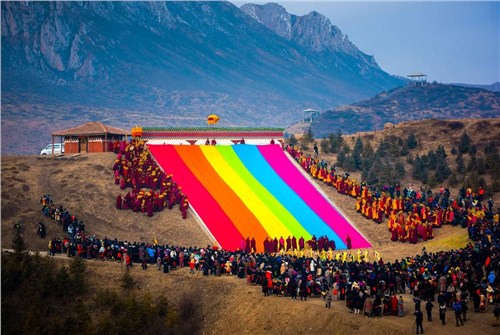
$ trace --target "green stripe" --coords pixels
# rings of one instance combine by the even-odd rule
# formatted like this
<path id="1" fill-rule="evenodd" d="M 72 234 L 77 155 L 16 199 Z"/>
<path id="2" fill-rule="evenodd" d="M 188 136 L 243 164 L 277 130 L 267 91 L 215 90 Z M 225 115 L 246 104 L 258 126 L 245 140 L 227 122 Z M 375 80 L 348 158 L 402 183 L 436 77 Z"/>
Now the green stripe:
<path id="1" fill-rule="evenodd" d="M 234 151 L 232 146 L 215 146 L 221 155 L 226 161 L 241 178 L 254 192 L 277 218 L 282 222 L 282 224 L 288 228 L 294 236 L 310 236 L 310 234 L 288 210 L 270 193 L 268 189 L 263 186 L 255 177 L 254 175 L 250 173 Z M 262 223 L 265 228 L 266 223 Z"/>

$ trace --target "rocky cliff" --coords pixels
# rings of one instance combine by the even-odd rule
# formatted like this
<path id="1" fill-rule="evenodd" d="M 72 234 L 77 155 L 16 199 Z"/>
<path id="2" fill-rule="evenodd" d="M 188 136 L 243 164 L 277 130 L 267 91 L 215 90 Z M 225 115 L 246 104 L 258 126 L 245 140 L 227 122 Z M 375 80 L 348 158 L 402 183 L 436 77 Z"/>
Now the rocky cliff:
<path id="1" fill-rule="evenodd" d="M 341 52 L 354 58 L 359 60 L 359 66 L 369 66 L 380 69 L 373 56 L 369 56 L 359 50 L 337 26 L 333 25 L 329 19 L 323 15 L 315 11 L 303 16 L 297 16 L 288 13 L 285 8 L 275 3 L 269 3 L 264 5 L 248 4 L 243 5 L 240 9 L 250 16 L 267 27 L 275 33 L 308 49 L 318 53 L 325 51 L 330 52 Z"/>

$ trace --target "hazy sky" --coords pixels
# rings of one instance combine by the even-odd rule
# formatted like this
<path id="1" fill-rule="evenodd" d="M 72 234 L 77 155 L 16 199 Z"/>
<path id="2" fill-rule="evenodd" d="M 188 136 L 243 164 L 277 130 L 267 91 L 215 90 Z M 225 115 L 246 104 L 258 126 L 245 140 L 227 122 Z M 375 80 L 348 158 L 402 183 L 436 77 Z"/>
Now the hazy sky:
<path id="1" fill-rule="evenodd" d="M 500 2 L 493 1 L 487 2 L 469 1 L 452 2 L 448 1 L 440 2 L 429 1 L 421 2 L 407 1 L 403 2 L 389 1 L 384 2 L 366 1 L 308 1 L 286 0 L 277 2 L 285 7 L 290 14 L 303 15 L 315 10 L 326 16 L 362 51 L 370 55 L 374 55 L 377 62 L 389 74 L 404 75 L 415 72 L 421 72 L 428 75 L 428 80 L 449 83 L 491 84 L 500 80 Z M 245 2 L 234 2 L 238 7 Z M 267 3 L 259 1 L 254 3 Z"/>

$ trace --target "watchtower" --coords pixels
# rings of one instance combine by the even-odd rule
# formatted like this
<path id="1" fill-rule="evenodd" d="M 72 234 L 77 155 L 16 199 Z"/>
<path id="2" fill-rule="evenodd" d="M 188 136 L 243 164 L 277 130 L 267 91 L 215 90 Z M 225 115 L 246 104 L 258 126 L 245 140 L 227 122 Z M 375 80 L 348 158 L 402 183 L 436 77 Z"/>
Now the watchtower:
<path id="1" fill-rule="evenodd" d="M 318 117 L 319 113 L 319 111 L 312 109 L 305 109 L 303 112 L 303 121 L 311 123 L 312 122 Z"/>
<path id="2" fill-rule="evenodd" d="M 408 79 L 409 78 L 411 87 L 412 86 L 425 86 L 427 83 L 427 75 L 424 74 L 420 72 L 417 72 L 407 75 Z"/>

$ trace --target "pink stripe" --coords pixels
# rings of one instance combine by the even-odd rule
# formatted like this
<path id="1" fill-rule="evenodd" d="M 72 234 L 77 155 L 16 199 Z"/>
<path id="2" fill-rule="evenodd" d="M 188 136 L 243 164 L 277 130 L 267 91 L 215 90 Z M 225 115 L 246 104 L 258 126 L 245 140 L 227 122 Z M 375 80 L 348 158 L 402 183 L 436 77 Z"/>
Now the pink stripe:
<path id="1" fill-rule="evenodd" d="M 371 247 L 370 243 L 335 209 L 333 205 L 322 196 L 300 172 L 290 162 L 280 147 L 276 145 L 257 146 L 263 156 L 278 174 L 309 206 L 323 221 L 327 223 L 336 234 L 345 238 L 347 234 L 351 237 L 352 243 L 352 248 L 366 248 Z"/>

